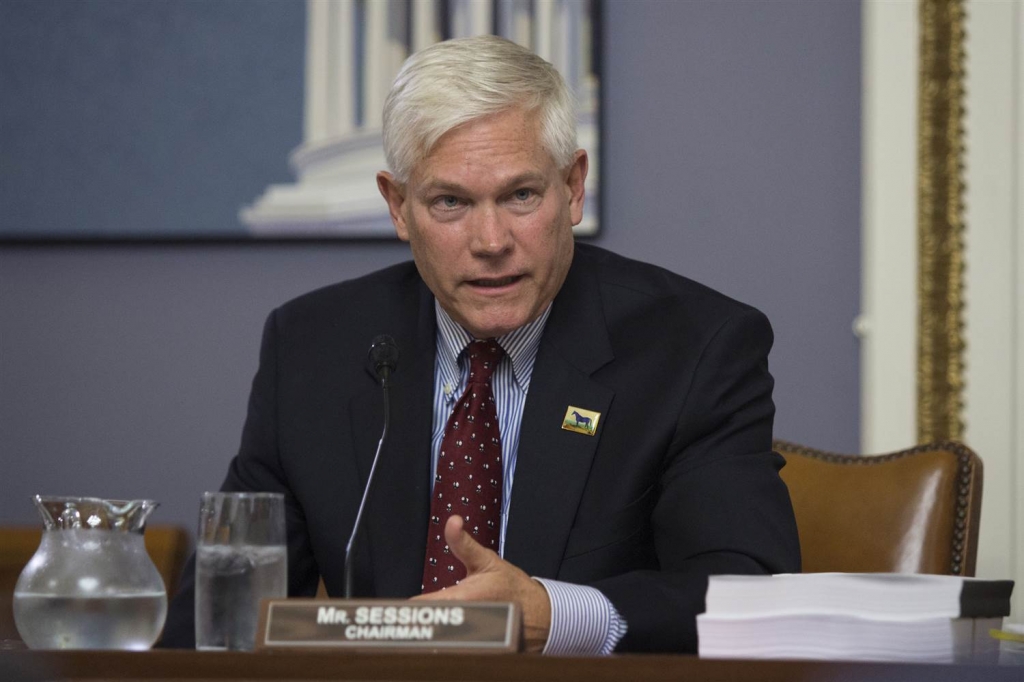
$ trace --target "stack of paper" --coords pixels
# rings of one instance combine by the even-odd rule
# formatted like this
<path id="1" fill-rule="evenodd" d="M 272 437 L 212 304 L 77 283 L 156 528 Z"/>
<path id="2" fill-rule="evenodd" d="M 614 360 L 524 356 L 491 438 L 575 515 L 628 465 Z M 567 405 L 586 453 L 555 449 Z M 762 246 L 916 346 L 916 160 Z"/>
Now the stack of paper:
<path id="1" fill-rule="evenodd" d="M 697 617 L 700 656 L 711 658 L 793 658 L 841 660 L 944 662 L 994 660 L 998 647 L 987 631 L 999 627 L 1009 611 L 1013 582 L 930 575 L 821 573 L 766 576 L 714 576 L 709 579 L 705 613 Z"/>

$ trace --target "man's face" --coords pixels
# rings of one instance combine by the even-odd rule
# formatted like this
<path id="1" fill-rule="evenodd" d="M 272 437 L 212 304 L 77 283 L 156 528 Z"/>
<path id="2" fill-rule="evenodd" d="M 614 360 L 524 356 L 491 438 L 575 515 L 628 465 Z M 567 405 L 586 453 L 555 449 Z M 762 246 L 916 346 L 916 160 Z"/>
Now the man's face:
<path id="1" fill-rule="evenodd" d="M 448 132 L 414 168 L 406 185 L 400 187 L 389 173 L 378 174 L 378 186 L 388 205 L 399 239 L 409 242 L 418 271 L 445 311 L 476 338 L 491 338 L 505 334 L 537 318 L 557 294 L 567 274 L 573 255 L 572 226 L 582 219 L 587 156 L 578 150 L 569 169 L 559 169 L 542 144 L 537 117 L 516 109 L 473 121 Z"/>

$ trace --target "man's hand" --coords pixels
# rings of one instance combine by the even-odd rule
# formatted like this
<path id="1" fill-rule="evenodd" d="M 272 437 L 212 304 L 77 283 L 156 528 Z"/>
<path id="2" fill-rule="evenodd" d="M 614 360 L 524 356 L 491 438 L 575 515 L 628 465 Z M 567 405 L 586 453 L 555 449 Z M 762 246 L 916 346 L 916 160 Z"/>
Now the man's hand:
<path id="1" fill-rule="evenodd" d="M 514 565 L 501 559 L 494 551 L 485 548 L 474 540 L 463 528 L 463 518 L 454 514 L 445 525 L 445 539 L 455 557 L 466 566 L 467 575 L 459 584 L 444 590 L 414 597 L 414 599 L 484 601 L 516 601 L 522 608 L 526 651 L 541 652 L 547 641 L 551 621 L 550 600 L 544 587 Z"/>

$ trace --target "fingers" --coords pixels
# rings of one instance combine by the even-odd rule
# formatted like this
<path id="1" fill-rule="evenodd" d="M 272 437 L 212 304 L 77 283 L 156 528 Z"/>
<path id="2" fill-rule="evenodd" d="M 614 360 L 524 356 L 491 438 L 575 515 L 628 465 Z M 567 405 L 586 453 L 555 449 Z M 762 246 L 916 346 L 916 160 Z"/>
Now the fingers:
<path id="1" fill-rule="evenodd" d="M 468 577 L 485 570 L 492 565 L 497 556 L 494 552 L 485 548 L 477 542 L 473 538 L 464 528 L 464 520 L 459 515 L 453 515 L 448 520 L 445 526 L 445 539 L 455 557 L 465 565 Z"/>
<path id="2" fill-rule="evenodd" d="M 417 600 L 455 600 L 490 599 L 497 598 L 490 592 L 494 589 L 486 580 L 482 583 L 469 579 L 487 572 L 493 573 L 501 561 L 494 552 L 483 547 L 464 529 L 464 520 L 459 515 L 453 515 L 447 520 L 444 531 L 445 540 L 455 557 L 466 566 L 467 574 L 460 584 L 442 590 L 412 597 Z"/>
<path id="3" fill-rule="evenodd" d="M 446 541 L 451 547 L 452 543 L 451 539 L 453 532 L 457 534 L 462 532 L 464 527 L 464 519 L 458 515 L 452 515 L 447 520 L 444 531 Z"/>

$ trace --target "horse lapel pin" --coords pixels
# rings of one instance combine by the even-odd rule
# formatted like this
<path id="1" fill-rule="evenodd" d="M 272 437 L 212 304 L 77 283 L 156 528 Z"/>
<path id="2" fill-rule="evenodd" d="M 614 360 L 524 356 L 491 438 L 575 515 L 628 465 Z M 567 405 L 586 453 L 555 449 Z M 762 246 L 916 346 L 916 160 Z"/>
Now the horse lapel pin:
<path id="1" fill-rule="evenodd" d="M 562 429 L 591 436 L 595 435 L 597 427 L 601 414 L 598 412 L 588 410 L 570 405 L 563 419 L 562 425 Z"/>

